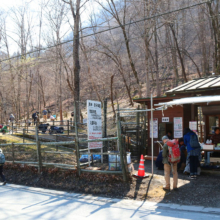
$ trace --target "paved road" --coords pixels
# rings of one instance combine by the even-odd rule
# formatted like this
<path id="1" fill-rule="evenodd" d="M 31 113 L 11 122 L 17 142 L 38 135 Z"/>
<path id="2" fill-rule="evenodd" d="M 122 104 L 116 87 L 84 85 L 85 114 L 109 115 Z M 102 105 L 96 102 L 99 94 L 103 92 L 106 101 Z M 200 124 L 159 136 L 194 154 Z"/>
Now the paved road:
<path id="1" fill-rule="evenodd" d="M 187 219 L 209 220 L 209 219 L 216 220 L 220 218 L 220 209 L 188 206 L 183 206 L 172 204 L 167 204 L 146 202 L 127 200 L 112 199 L 108 198 L 89 196 L 52 190 L 48 190 L 36 188 L 20 186 L 9 184 L 5 186 L 0 186 L 0 220 L 41 220 L 80 219 L 103 220 L 107 219 L 111 220 L 118 219 L 120 220 L 127 219 L 168 220 L 172 219 L 179 220 Z"/>

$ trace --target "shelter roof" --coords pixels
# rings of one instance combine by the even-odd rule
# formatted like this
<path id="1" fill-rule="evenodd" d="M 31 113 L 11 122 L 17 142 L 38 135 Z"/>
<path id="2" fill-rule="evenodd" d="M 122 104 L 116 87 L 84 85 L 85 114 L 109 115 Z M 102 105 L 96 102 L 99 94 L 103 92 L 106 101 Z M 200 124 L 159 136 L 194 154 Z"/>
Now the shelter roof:
<path id="1" fill-rule="evenodd" d="M 174 88 L 166 92 L 167 95 L 170 95 L 180 93 L 187 93 L 205 91 L 220 89 L 220 76 L 212 76 L 210 77 L 194 79 L 188 82 Z"/>
<path id="2" fill-rule="evenodd" d="M 177 105 L 190 104 L 195 104 L 208 103 L 206 104 L 213 103 L 220 102 L 220 95 L 215 95 L 217 96 L 205 96 L 189 97 L 185 98 L 175 99 L 172 101 L 156 104 L 154 105 L 157 106 L 168 106 L 166 107 L 171 106 Z"/>

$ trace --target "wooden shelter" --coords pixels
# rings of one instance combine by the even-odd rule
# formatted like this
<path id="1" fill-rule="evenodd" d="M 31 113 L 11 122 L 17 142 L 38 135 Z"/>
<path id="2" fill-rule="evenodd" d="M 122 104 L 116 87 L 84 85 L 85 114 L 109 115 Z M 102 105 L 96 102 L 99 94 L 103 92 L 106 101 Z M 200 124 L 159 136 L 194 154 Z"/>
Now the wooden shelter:
<path id="1" fill-rule="evenodd" d="M 168 131 L 172 131 L 174 138 L 179 138 L 183 136 L 183 129 L 189 127 L 193 130 L 197 131 L 200 139 L 202 142 L 209 138 L 213 133 L 214 127 L 219 127 L 220 123 L 220 76 L 211 76 L 211 77 L 195 79 L 181 85 L 170 90 L 166 92 L 166 96 L 162 97 L 153 97 L 153 104 L 154 108 L 159 106 L 163 106 L 166 110 L 162 111 L 154 111 L 153 119 L 154 121 L 154 143 L 161 140 L 162 136 L 168 133 Z M 134 99 L 134 102 L 145 104 L 149 109 L 151 104 L 150 102 L 150 98 L 143 98 L 139 99 Z M 150 130 L 150 123 L 151 117 L 148 113 L 148 146 L 152 146 L 151 145 Z M 159 151 L 159 147 L 155 144 L 154 146 L 154 155 L 157 155 Z M 147 154 L 151 156 L 151 148 L 149 147 L 147 149 Z"/>

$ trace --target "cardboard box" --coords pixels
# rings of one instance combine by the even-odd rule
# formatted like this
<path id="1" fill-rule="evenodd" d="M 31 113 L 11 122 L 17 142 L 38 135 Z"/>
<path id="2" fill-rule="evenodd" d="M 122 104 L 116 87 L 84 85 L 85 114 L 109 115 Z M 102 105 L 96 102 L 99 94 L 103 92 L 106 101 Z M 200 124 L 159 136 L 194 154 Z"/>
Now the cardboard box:
<path id="1" fill-rule="evenodd" d="M 216 145 L 209 145 L 205 144 L 204 146 L 203 144 L 203 150 L 214 150 L 215 146 Z"/>

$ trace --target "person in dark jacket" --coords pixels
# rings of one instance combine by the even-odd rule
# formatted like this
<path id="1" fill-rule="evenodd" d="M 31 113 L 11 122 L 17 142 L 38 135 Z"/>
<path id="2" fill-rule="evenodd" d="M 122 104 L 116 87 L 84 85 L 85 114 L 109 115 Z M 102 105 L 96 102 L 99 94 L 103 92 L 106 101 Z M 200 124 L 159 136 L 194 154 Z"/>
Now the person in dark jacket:
<path id="1" fill-rule="evenodd" d="M 197 175 L 197 169 L 200 163 L 201 153 L 201 149 L 200 147 L 196 148 L 193 148 L 190 144 L 190 139 L 194 136 L 198 137 L 197 136 L 193 131 L 188 128 L 185 128 L 184 131 L 184 143 L 187 147 L 187 159 L 189 159 L 190 167 L 190 176 L 188 176 L 192 179 L 196 179 Z M 197 139 L 198 141 L 198 138 Z"/>
<path id="2" fill-rule="evenodd" d="M 162 149 L 159 153 L 155 162 L 156 167 L 160 170 L 163 170 L 164 169 L 164 165 L 162 161 L 163 161 L 163 156 L 162 155 L 163 151 Z"/>
<path id="3" fill-rule="evenodd" d="M 172 131 L 169 130 L 169 132 L 168 130 L 166 135 L 169 139 L 170 140 L 174 139 L 173 138 Z"/>
<path id="4" fill-rule="evenodd" d="M 215 133 L 211 138 L 213 144 L 217 144 L 220 143 L 220 131 L 219 127 L 215 127 L 214 132 L 215 130 Z"/>
<path id="5" fill-rule="evenodd" d="M 37 123 L 38 116 L 38 112 L 36 112 L 32 114 L 32 117 L 34 121 L 34 126 L 35 124 L 36 123 Z"/>

